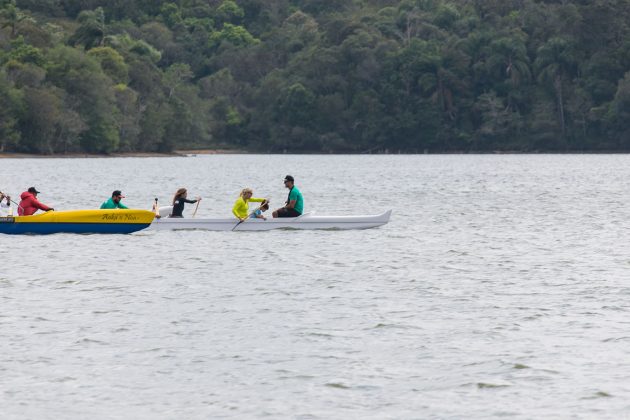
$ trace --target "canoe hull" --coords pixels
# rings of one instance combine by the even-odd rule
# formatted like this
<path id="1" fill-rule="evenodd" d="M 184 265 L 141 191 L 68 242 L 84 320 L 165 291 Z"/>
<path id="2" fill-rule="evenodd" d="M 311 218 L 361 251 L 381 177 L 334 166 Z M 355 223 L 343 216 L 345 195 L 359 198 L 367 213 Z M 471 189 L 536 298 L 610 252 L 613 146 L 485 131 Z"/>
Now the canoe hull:
<path id="1" fill-rule="evenodd" d="M 257 219 L 249 219 L 240 224 L 232 218 L 226 219 L 198 219 L 168 218 L 156 219 L 150 226 L 149 230 L 197 230 L 220 231 L 265 231 L 277 229 L 300 230 L 343 230 L 366 229 L 382 226 L 388 223 L 391 215 L 391 210 L 379 215 L 359 216 L 318 216 L 310 214 L 306 214 L 297 218 Z"/>
<path id="2" fill-rule="evenodd" d="M 36 235 L 43 234 L 68 233 L 83 234 L 126 234 L 138 231 L 148 227 L 154 218 L 154 214 L 144 210 L 78 210 L 72 211 L 49 212 L 32 216 L 0 217 L 0 234 L 32 234 Z"/>

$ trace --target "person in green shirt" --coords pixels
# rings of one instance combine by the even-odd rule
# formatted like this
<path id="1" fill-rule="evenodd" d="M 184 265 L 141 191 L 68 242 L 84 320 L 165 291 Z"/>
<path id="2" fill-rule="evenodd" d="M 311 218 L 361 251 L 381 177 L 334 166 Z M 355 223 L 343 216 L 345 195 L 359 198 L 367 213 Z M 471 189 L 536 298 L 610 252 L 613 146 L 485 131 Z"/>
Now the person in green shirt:
<path id="1" fill-rule="evenodd" d="M 294 179 L 291 175 L 287 175 L 284 180 L 285 187 L 289 189 L 289 193 L 288 198 L 284 207 L 275 210 L 272 214 L 274 218 L 283 217 L 298 217 L 303 214 L 304 206 L 304 202 L 302 194 L 294 184 Z"/>
<path id="2" fill-rule="evenodd" d="M 125 198 L 122 194 L 120 190 L 115 190 L 112 194 L 111 198 L 106 201 L 101 205 L 100 209 L 129 209 L 125 205 L 121 203 L 121 198 Z"/>

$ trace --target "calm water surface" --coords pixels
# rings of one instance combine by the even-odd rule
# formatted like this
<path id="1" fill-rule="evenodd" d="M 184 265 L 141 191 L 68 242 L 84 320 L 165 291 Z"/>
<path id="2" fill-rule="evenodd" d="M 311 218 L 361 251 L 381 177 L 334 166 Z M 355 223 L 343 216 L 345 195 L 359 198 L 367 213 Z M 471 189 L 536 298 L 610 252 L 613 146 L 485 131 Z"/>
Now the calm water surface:
<path id="1" fill-rule="evenodd" d="M 32 184 L 42 191 L 41 200 L 57 209 L 96 208 L 115 189 L 123 189 L 130 207 L 149 208 L 155 196 L 165 204 L 180 185 L 205 198 L 197 216 L 227 216 L 240 188 L 249 186 L 279 206 L 287 196 L 281 179 L 291 173 L 305 196 L 307 209 L 322 214 L 362 214 L 394 209 L 393 221 L 385 227 L 365 231 L 179 232 L 141 232 L 127 236 L 70 235 L 1 237 L 0 298 L 0 411 L 2 419 L 124 419 L 294 418 L 298 419 L 525 418 L 630 418 L 630 156 L 244 156 L 159 158 L 0 160 L 0 187 L 16 196 Z"/>

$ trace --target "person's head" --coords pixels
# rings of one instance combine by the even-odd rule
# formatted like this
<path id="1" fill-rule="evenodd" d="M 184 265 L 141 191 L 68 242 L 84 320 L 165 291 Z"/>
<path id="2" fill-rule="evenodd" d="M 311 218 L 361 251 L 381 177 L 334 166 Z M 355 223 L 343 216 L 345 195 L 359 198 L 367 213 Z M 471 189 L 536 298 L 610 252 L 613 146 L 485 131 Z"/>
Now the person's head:
<path id="1" fill-rule="evenodd" d="M 241 191 L 240 196 L 241 197 L 246 200 L 252 197 L 253 195 L 253 190 L 250 188 L 246 188 Z"/>
<path id="2" fill-rule="evenodd" d="M 119 203 L 122 198 L 125 198 L 120 190 L 114 190 L 112 194 L 112 199 L 115 203 Z"/>
<path id="3" fill-rule="evenodd" d="M 40 192 L 34 187 L 30 187 L 27 191 L 35 196 L 37 196 Z"/>
<path id="4" fill-rule="evenodd" d="M 268 202 L 265 202 L 261 205 L 260 210 L 263 212 L 267 211 L 269 209 L 269 205 Z"/>
<path id="5" fill-rule="evenodd" d="M 294 178 L 290 175 L 286 175 L 284 181 L 285 187 L 290 189 L 291 188 L 294 186 Z"/>
<path id="6" fill-rule="evenodd" d="M 179 188 L 176 192 L 173 198 L 173 205 L 174 205 L 176 200 L 180 198 L 186 198 L 187 196 L 187 189 L 185 188 Z"/>

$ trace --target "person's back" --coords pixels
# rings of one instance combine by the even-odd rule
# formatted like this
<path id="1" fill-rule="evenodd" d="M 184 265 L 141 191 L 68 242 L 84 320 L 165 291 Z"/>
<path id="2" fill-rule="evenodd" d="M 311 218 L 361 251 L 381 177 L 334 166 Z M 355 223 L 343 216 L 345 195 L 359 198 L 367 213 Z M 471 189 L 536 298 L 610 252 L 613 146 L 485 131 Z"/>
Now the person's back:
<path id="1" fill-rule="evenodd" d="M 21 201 L 18 206 L 18 216 L 30 216 L 34 214 L 37 210 L 50 211 L 54 210 L 54 209 L 41 203 L 37 198 L 38 191 L 33 187 L 32 187 L 27 190 L 20 195 Z"/>
<path id="2" fill-rule="evenodd" d="M 301 191 L 295 186 L 294 185 L 290 191 L 288 199 L 290 201 L 295 200 L 295 204 L 294 208 L 300 215 L 303 214 L 304 206 L 304 200 Z"/>

